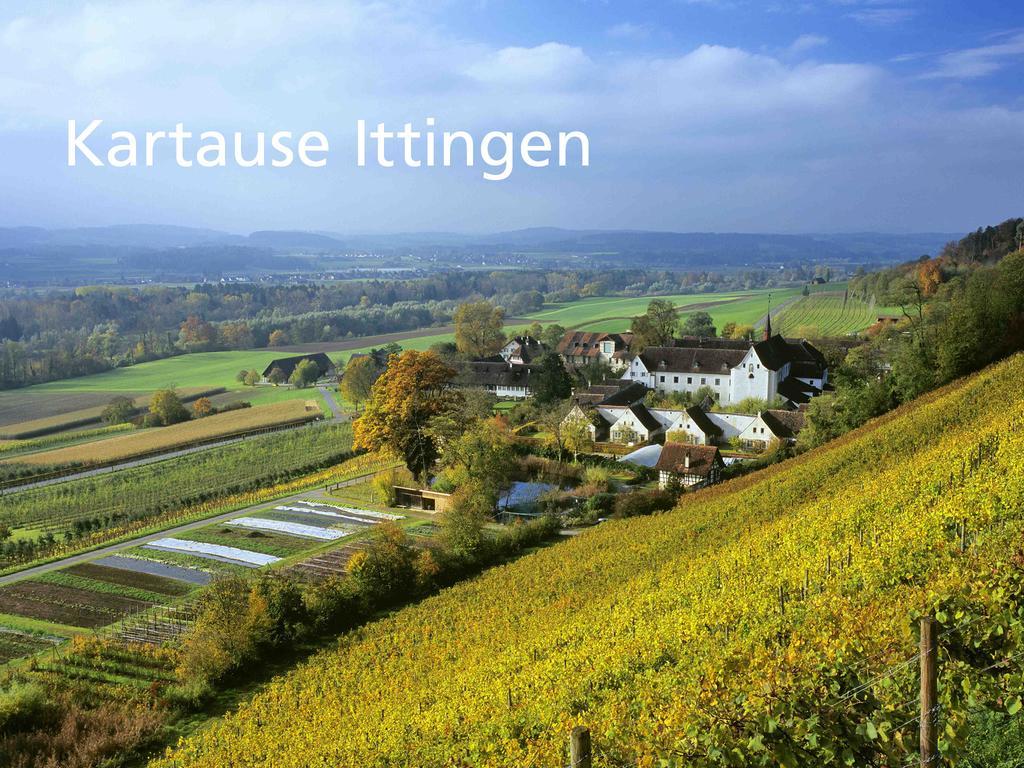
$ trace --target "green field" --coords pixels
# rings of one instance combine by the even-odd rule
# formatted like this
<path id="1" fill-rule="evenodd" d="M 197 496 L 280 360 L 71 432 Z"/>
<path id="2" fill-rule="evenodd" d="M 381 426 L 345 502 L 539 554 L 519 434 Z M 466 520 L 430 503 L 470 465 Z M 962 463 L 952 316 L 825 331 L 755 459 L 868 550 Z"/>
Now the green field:
<path id="1" fill-rule="evenodd" d="M 880 315 L 902 315 L 899 307 L 876 306 L 873 301 L 865 302 L 852 296 L 847 297 L 845 291 L 830 290 L 815 293 L 800 298 L 782 309 L 778 316 L 772 316 L 773 328 L 784 335 L 814 338 L 855 334 L 874 324 Z"/>
<path id="2" fill-rule="evenodd" d="M 255 368 L 261 372 L 271 360 L 291 353 L 270 349 L 194 353 L 140 364 L 93 375 L 47 383 L 12 392 L 0 392 L 0 411 L 32 412 L 34 403 L 48 414 L 54 411 L 52 395 L 58 394 L 79 407 L 104 403 L 117 394 L 148 393 L 163 387 L 225 387 L 236 392 L 230 397 L 249 400 L 255 405 L 299 397 L 320 397 L 316 391 L 266 387 L 246 388 L 239 385 L 235 377 L 239 370 Z M 549 307 L 527 316 L 530 321 L 601 331 L 623 331 L 628 329 L 630 318 L 644 311 L 652 297 L 597 297 Z M 683 294 L 660 297 L 671 301 L 684 310 L 706 308 L 719 326 L 730 321 L 753 324 L 766 313 L 768 290 L 746 292 Z M 441 333 L 400 341 L 404 349 L 425 350 L 435 343 L 452 340 L 452 333 Z M 773 304 L 799 296 L 799 288 L 771 290 Z M 371 345 L 332 354 L 334 359 L 347 360 L 353 353 L 370 351 Z M 522 330 L 524 325 L 506 327 L 510 333 Z"/>
<path id="3" fill-rule="evenodd" d="M 658 297 L 673 301 L 679 309 L 682 317 L 692 312 L 701 310 L 709 312 L 719 331 L 727 322 L 754 325 L 767 313 L 769 292 L 773 306 L 799 296 L 799 288 L 790 288 L 727 294 L 708 294 Z M 643 312 L 651 298 L 629 300 L 633 304 L 612 305 L 606 307 L 623 316 L 604 315 L 606 319 L 584 320 L 580 327 L 582 330 L 608 332 L 624 332 L 630 328 L 630 318 Z"/>

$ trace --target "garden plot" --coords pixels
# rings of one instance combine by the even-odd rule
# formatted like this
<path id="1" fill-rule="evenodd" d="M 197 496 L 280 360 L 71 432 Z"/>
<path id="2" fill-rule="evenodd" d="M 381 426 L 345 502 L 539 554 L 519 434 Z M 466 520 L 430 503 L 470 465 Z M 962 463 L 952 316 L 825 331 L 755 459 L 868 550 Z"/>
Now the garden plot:
<path id="1" fill-rule="evenodd" d="M 302 509 L 318 514 L 329 516 L 339 516 L 343 518 L 369 522 L 397 521 L 404 519 L 404 515 L 388 513 L 318 501 L 301 500 L 294 503 Z"/>
<path id="2" fill-rule="evenodd" d="M 280 561 L 280 557 L 229 546 L 171 538 L 163 538 L 143 545 L 144 548 L 160 551 L 179 552 L 202 558 L 223 561 L 248 567 L 256 568 Z"/>
<path id="3" fill-rule="evenodd" d="M 0 664 L 19 658 L 30 655 L 63 642 L 65 638 L 28 633 L 0 626 Z"/>
<path id="4" fill-rule="evenodd" d="M 345 577 L 347 570 L 347 565 L 352 556 L 366 547 L 367 542 L 359 540 L 349 543 L 295 564 L 288 568 L 287 572 L 313 582 L 321 582 L 331 578 Z"/>
<path id="5" fill-rule="evenodd" d="M 352 534 L 356 529 L 336 528 L 329 528 L 279 520 L 250 517 L 240 517 L 227 522 L 226 525 L 285 534 L 305 538 L 321 540 L 336 540 Z"/>
<path id="6" fill-rule="evenodd" d="M 23 580 L 0 590 L 0 612 L 18 616 L 86 628 L 97 628 L 117 621 L 126 615 L 139 612 L 154 604 L 149 602 L 108 592 L 98 592 L 50 583 Z"/>
<path id="7" fill-rule="evenodd" d="M 94 565 L 140 574 L 164 578 L 201 586 L 210 582 L 212 578 L 211 574 L 195 569 L 165 563 L 153 560 L 117 555 L 113 555 L 94 561 Z"/>
<path id="8" fill-rule="evenodd" d="M 65 573 L 118 587 L 136 590 L 142 590 L 159 595 L 175 597 L 184 595 L 194 587 L 189 583 L 156 575 L 93 563 L 86 563 L 71 566 L 62 571 Z"/>

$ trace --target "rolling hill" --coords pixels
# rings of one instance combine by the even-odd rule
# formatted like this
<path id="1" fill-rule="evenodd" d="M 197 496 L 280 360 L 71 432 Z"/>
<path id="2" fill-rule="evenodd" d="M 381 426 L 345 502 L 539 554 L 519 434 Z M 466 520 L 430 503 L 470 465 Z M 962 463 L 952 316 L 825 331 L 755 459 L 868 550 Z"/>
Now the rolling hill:
<path id="1" fill-rule="evenodd" d="M 1024 403 L 1020 391 L 1024 357 L 1020 355 L 902 407 L 826 446 L 754 474 L 685 497 L 674 511 L 653 517 L 614 521 L 487 573 L 342 637 L 337 646 L 275 681 L 235 713 L 212 724 L 153 764 L 154 768 L 343 765 L 376 766 L 564 766 L 568 733 L 576 724 L 590 727 L 598 766 L 774 766 L 905 765 L 915 756 L 917 691 L 915 618 L 930 611 L 942 622 L 939 694 L 943 753 L 952 758 L 966 750 L 973 716 L 985 710 L 1001 718 L 1022 708 L 1012 689 L 1019 683 L 1024 642 L 1024 567 L 1018 554 L 1024 513 Z"/>

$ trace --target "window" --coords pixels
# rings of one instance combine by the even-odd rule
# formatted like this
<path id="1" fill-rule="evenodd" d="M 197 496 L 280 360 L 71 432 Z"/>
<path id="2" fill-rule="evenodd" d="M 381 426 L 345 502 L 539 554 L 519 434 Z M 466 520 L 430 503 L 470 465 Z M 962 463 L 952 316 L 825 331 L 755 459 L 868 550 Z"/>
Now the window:
<path id="1" fill-rule="evenodd" d="M 687 384 L 692 384 L 692 377 L 687 377 Z"/>
<path id="2" fill-rule="evenodd" d="M 715 380 L 715 384 L 717 387 L 721 383 L 719 378 L 716 378 Z"/>
<path id="3" fill-rule="evenodd" d="M 666 376 L 662 375 L 660 377 L 660 382 L 663 383 L 665 382 L 665 377 Z"/>
<path id="4" fill-rule="evenodd" d="M 673 383 L 678 384 L 679 382 L 679 378 L 678 376 L 674 376 L 674 378 Z"/>
<path id="5" fill-rule="evenodd" d="M 701 385 L 706 385 L 706 381 L 707 381 L 705 377 L 702 377 L 701 380 Z"/>

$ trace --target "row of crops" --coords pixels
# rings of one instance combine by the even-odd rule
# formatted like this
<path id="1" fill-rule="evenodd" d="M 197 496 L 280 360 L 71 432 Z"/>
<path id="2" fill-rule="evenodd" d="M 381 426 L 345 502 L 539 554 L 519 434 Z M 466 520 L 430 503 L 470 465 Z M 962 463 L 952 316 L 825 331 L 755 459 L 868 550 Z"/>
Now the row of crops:
<path id="1" fill-rule="evenodd" d="M 913 759 L 916 743 L 915 616 L 962 594 L 974 601 L 968 651 L 942 668 L 939 688 L 945 729 L 941 746 L 952 757 L 963 745 L 966 706 L 957 693 L 970 690 L 972 710 L 1016 711 L 1020 700 L 999 691 L 998 679 L 1020 680 L 1024 630 L 1011 619 L 994 629 L 1011 591 L 990 585 L 993 574 L 1024 575 L 1011 557 L 1020 542 L 1024 504 L 1024 403 L 1020 395 L 1024 355 L 936 392 L 816 451 L 707 491 L 688 495 L 674 513 L 607 523 L 573 540 L 497 569 L 360 630 L 300 669 L 268 686 L 247 705 L 186 741 L 154 766 L 481 765 L 564 765 L 567 733 L 577 724 L 590 727 L 597 765 L 851 765 L 902 765 Z M 985 688 L 975 685 L 978 670 L 997 682 Z M 940 618 L 959 625 L 961 615 Z"/>
<path id="2" fill-rule="evenodd" d="M 0 523 L 15 534 L 0 550 L 0 569 L 23 565 L 39 557 L 65 554 L 143 529 L 154 524 L 203 516 L 230 502 L 261 502 L 260 494 L 279 493 L 292 479 L 324 467 L 329 468 L 351 455 L 351 426 L 347 423 L 318 426 L 264 436 L 152 464 L 43 487 L 0 495 Z M 34 542 L 44 542 L 44 548 L 30 546 Z"/>
<path id="3" fill-rule="evenodd" d="M 842 292 L 819 292 L 803 297 L 793 302 L 772 318 L 773 329 L 787 336 L 822 337 L 841 336 L 860 332 L 875 323 L 879 315 L 899 314 L 899 310 L 886 307 L 877 307 L 873 299 L 867 302 Z"/>

